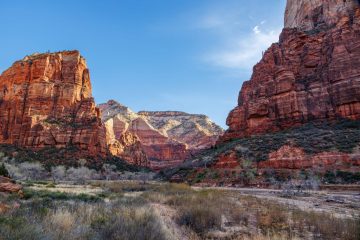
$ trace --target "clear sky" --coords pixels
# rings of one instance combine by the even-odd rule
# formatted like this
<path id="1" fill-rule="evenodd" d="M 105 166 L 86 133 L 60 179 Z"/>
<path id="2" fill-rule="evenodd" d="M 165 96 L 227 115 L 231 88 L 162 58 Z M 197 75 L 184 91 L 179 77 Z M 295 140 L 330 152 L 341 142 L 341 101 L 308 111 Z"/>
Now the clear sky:
<path id="1" fill-rule="evenodd" d="M 78 49 L 87 60 L 90 70 L 94 96 L 96 103 L 102 103 L 110 99 L 114 99 L 136 111 L 143 110 L 176 110 L 207 115 L 222 127 L 226 127 L 225 121 L 229 111 L 236 106 L 238 93 L 244 80 L 250 79 L 253 64 L 260 60 L 262 52 L 273 42 L 277 42 L 283 23 L 283 15 L 285 8 L 285 0 L 119 0 L 63 0 L 59 1 L 41 0 L 12 0 L 0 2 L 0 28 L 1 32 L 0 43 L 1 48 L 0 73 L 9 67 L 13 62 L 35 52 L 56 51 Z"/>

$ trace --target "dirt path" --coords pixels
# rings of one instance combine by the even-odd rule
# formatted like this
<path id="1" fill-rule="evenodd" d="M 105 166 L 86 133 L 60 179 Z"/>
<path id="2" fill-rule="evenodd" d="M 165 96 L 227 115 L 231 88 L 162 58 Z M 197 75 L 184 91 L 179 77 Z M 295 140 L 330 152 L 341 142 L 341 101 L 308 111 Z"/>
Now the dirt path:
<path id="1" fill-rule="evenodd" d="M 331 214 L 336 217 L 341 218 L 349 218 L 360 217 L 360 194 L 357 192 L 321 191 L 313 191 L 309 192 L 309 196 L 305 196 L 301 197 L 299 196 L 288 198 L 281 197 L 282 190 L 268 189 L 240 188 L 222 187 L 210 187 L 206 189 L 213 189 L 238 192 L 242 195 L 254 196 L 261 199 L 265 199 L 278 202 L 287 206 L 288 207 L 296 207 L 302 210 L 307 211 L 322 212 Z M 194 187 L 194 189 L 205 189 L 202 187 Z"/>

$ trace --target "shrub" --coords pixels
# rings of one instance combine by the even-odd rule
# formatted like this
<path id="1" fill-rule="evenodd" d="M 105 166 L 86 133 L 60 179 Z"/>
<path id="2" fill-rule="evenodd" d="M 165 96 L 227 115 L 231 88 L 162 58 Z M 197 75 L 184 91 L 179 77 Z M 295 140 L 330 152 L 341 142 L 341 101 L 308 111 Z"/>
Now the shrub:
<path id="1" fill-rule="evenodd" d="M 180 215 L 178 219 L 178 224 L 188 226 L 196 232 L 202 234 L 212 229 L 221 229 L 221 213 L 213 207 L 206 207 L 203 205 L 197 205 L 195 206 L 189 206 L 180 210 Z"/>
<path id="2" fill-rule="evenodd" d="M 360 172 L 353 173 L 351 172 L 342 171 L 338 170 L 336 173 L 336 177 L 340 179 L 341 182 L 346 183 L 353 183 L 360 182 Z"/>
<path id="3" fill-rule="evenodd" d="M 336 183 L 336 177 L 335 173 L 331 171 L 327 171 L 324 175 L 323 180 L 325 182 L 332 184 Z"/>
<path id="4" fill-rule="evenodd" d="M 144 207 L 139 207 L 135 208 L 131 207 L 121 207 L 115 211 L 111 211 L 100 215 L 96 214 L 93 219 L 91 223 L 91 227 L 96 231 L 100 239 L 121 239 L 144 240 L 163 240 L 167 239 L 163 231 L 161 224 L 157 218 L 154 214 L 151 209 Z"/>
<path id="5" fill-rule="evenodd" d="M 31 224 L 26 217 L 22 216 L 18 216 L 14 215 L 15 216 L 0 216 L 0 239 L 4 240 L 23 239 L 41 239 L 42 235 L 42 234 L 39 230 L 36 225 Z"/>
<path id="6" fill-rule="evenodd" d="M 97 202 L 101 200 L 100 197 L 92 195 L 81 193 L 83 194 L 70 194 L 62 192 L 56 191 L 49 191 L 43 190 L 37 191 L 29 189 L 24 189 L 24 199 L 41 199 L 62 200 L 74 200 L 86 202 Z"/>
<path id="7" fill-rule="evenodd" d="M 6 168 L 4 163 L 3 162 L 0 166 L 0 176 L 9 177 L 10 176 L 8 170 Z"/>

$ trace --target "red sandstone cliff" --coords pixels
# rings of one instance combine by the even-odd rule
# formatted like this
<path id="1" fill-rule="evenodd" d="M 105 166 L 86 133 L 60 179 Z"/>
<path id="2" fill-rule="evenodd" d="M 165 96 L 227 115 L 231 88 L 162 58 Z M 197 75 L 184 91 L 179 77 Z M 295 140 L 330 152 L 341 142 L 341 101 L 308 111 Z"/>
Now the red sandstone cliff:
<path id="1" fill-rule="evenodd" d="M 14 63 L 11 67 L 2 73 L 0 77 L 0 143 L 12 144 L 33 149 L 40 149 L 46 147 L 53 147 L 60 148 L 68 146 L 75 146 L 92 155 L 104 155 L 106 152 L 105 131 L 101 122 L 99 110 L 96 108 L 92 94 L 89 72 L 85 60 L 78 51 L 66 51 L 56 53 L 34 54 Z"/>
<path id="2" fill-rule="evenodd" d="M 222 141 L 254 135 L 275 132 L 318 120 L 335 121 L 341 119 L 360 120 L 360 4 L 356 1 L 330 0 L 316 0 L 312 1 L 302 0 L 288 0 L 285 15 L 285 27 L 281 34 L 279 42 L 274 44 L 267 50 L 259 63 L 254 67 L 254 71 L 250 80 L 244 83 L 239 96 L 238 105 L 229 115 L 227 121 L 229 128 L 223 136 Z M 320 150 L 315 154 L 308 154 L 304 143 L 293 146 L 286 144 L 279 149 L 275 149 L 269 153 L 266 161 L 260 161 L 256 167 L 260 169 L 270 168 L 275 169 L 297 169 L 316 168 L 324 170 L 329 169 L 358 169 L 360 158 L 359 153 L 356 149 L 352 151 L 341 151 L 337 149 L 339 140 L 333 144 L 329 138 L 328 143 L 333 145 L 332 149 L 321 150 L 322 133 L 318 135 L 319 142 L 314 141 L 314 147 Z M 215 167 L 222 168 L 229 168 L 229 163 L 232 167 L 240 165 L 232 151 L 219 156 Z M 344 136 L 351 138 L 353 142 L 359 142 L 359 136 Z M 348 147 L 351 143 L 344 143 L 343 148 Z"/>
<path id="3" fill-rule="evenodd" d="M 267 50 L 259 63 L 255 66 L 251 79 L 243 84 L 238 101 L 238 105 L 229 115 L 227 119 L 228 129 L 222 139 L 223 141 L 235 138 L 277 131 L 316 120 L 334 120 L 339 118 L 360 119 L 360 10 L 359 3 L 354 0 L 316 0 L 312 1 L 302 0 L 288 0 L 285 17 L 285 27 L 281 34 L 279 42 L 274 44 Z"/>
<path id="4" fill-rule="evenodd" d="M 180 164 L 189 156 L 193 153 L 203 149 L 208 148 L 214 145 L 219 135 L 222 134 L 222 129 L 215 124 L 207 117 L 203 115 L 187 114 L 188 113 L 170 111 L 160 112 L 144 112 L 135 113 L 128 108 L 112 100 L 104 104 L 98 105 L 102 111 L 102 116 L 107 132 L 107 142 L 110 147 L 110 151 L 114 154 L 130 161 L 146 164 L 149 159 L 149 166 L 154 169 L 160 169 Z M 129 140 L 124 142 L 124 138 Z"/>
<path id="5" fill-rule="evenodd" d="M 238 100 L 238 106 L 230 112 L 226 122 L 229 128 L 220 139 L 214 149 L 195 157 L 177 168 L 170 169 L 163 174 L 171 179 L 184 179 L 195 182 L 249 184 L 251 178 L 256 185 L 280 175 L 285 179 L 296 176 L 301 172 L 323 176 L 329 171 L 334 174 L 343 170 L 349 177 L 360 172 L 360 2 L 353 0 L 288 0 L 285 13 L 285 25 L 278 42 L 273 44 L 264 54 L 259 63 L 255 65 L 251 79 L 243 83 Z"/>

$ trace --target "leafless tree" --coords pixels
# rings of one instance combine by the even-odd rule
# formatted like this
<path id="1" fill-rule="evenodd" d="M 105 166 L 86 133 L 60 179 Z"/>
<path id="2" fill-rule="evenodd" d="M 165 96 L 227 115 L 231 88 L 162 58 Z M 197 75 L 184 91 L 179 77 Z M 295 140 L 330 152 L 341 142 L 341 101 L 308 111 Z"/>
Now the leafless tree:
<path id="1" fill-rule="evenodd" d="M 51 175 L 54 183 L 55 183 L 60 180 L 63 180 L 65 178 L 66 174 L 66 168 L 63 166 L 56 166 L 51 169 Z"/>

